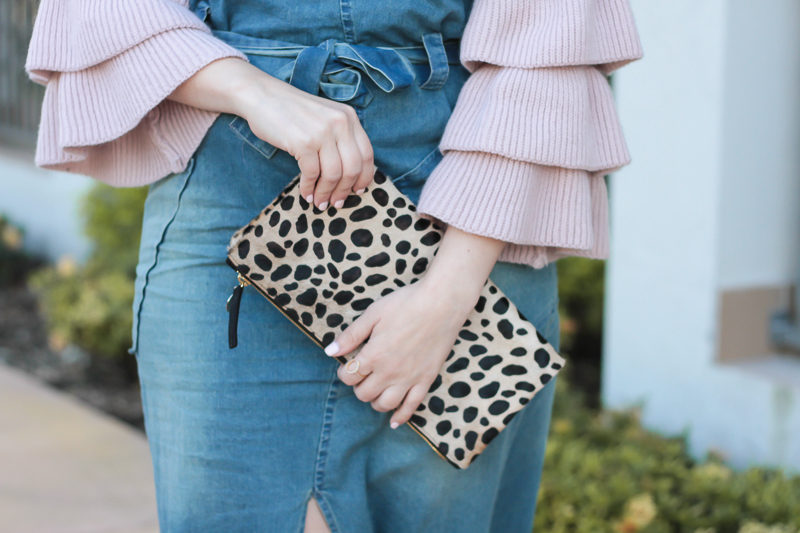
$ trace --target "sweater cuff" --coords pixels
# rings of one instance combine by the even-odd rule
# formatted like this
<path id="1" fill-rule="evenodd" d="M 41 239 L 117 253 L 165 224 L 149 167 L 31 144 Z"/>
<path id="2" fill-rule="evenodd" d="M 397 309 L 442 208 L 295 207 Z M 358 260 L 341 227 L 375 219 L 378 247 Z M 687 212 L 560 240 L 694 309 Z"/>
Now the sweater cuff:
<path id="1" fill-rule="evenodd" d="M 424 184 L 417 207 L 419 213 L 433 218 L 446 225 L 451 224 L 465 231 L 503 240 L 507 243 L 497 260 L 529 264 L 539 269 L 557 256 L 580 255 L 601 259 L 608 256 L 607 192 L 603 173 L 529 163 L 486 152 L 451 150 L 446 152 Z"/>
<path id="2" fill-rule="evenodd" d="M 179 28 L 154 35 L 99 64 L 82 70 L 53 73 L 47 84 L 35 160 L 39 166 L 84 174 L 116 186 L 125 186 L 141 180 L 141 176 L 161 176 L 182 170 L 212 123 L 219 114 L 167 100 L 167 96 L 182 83 L 207 64 L 224 57 L 237 57 L 247 60 L 244 54 L 203 30 Z"/>

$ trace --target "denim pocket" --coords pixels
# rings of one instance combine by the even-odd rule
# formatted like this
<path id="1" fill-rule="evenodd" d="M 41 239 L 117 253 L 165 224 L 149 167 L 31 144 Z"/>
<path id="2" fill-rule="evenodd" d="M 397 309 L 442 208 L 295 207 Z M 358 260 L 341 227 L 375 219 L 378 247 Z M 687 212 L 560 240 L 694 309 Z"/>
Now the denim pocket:
<path id="1" fill-rule="evenodd" d="M 392 178 L 392 182 L 397 186 L 412 187 L 422 186 L 436 166 L 441 161 L 443 157 L 437 145 L 434 149 L 429 152 L 409 170 L 396 177 Z"/>
<path id="2" fill-rule="evenodd" d="M 236 116 L 230 121 L 229 126 L 237 136 L 266 158 L 271 159 L 278 150 L 278 148 L 261 139 L 253 133 L 247 121 L 239 116 Z"/>

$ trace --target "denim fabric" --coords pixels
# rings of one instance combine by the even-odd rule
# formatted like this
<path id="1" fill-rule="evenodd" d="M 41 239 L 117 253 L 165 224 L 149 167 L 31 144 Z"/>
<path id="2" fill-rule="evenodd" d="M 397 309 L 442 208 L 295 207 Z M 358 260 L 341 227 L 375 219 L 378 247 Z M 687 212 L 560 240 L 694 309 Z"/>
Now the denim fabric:
<path id="1" fill-rule="evenodd" d="M 240 310 L 238 348 L 228 349 L 226 301 L 237 279 L 225 260 L 229 237 L 275 197 L 299 170 L 295 158 L 257 138 L 241 118 L 221 113 L 184 170 L 151 184 L 146 199 L 135 290 L 132 352 L 138 363 L 146 430 L 153 461 L 160 527 L 163 532 L 302 532 L 307 500 L 315 495 L 333 532 L 530 532 L 557 378 L 550 381 L 467 470 L 457 470 L 443 460 L 406 424 L 392 431 L 388 424 L 392 412 L 376 412 L 335 376 L 338 365 L 250 286 L 244 289 Z M 328 1 L 309 3 L 275 0 L 228 2 L 202 0 L 191 5 L 221 38 L 241 48 L 260 69 L 320 95 L 353 105 L 372 143 L 376 164 L 416 203 L 429 173 L 442 157 L 436 146 L 467 74 L 447 50 L 463 28 L 467 6 L 463 1 L 410 2 Z M 556 348 L 560 345 L 555 264 L 538 270 L 526 265 L 498 262 L 489 276 Z"/>

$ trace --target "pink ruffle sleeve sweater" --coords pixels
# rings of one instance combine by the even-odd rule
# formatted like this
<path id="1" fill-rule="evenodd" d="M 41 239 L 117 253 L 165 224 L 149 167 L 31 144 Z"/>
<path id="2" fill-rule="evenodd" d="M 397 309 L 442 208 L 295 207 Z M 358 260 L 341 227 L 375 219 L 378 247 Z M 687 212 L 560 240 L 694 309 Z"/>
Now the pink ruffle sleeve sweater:
<path id="1" fill-rule="evenodd" d="M 425 182 L 417 207 L 422 214 L 470 232 L 507 242 L 498 259 L 540 268 L 561 257 L 572 255 L 603 259 L 608 257 L 607 193 L 603 176 L 631 162 L 606 76 L 644 55 L 628 0 L 475 0 L 461 40 L 460 61 L 471 73 L 463 86 L 439 146 L 443 158 Z M 117 187 L 143 186 L 183 169 L 218 114 L 165 99 L 175 88 L 208 63 L 223 57 L 247 57 L 219 39 L 187 8 L 188 0 L 41 0 L 25 65 L 31 80 L 46 86 L 35 157 L 38 166 L 87 175 Z"/>

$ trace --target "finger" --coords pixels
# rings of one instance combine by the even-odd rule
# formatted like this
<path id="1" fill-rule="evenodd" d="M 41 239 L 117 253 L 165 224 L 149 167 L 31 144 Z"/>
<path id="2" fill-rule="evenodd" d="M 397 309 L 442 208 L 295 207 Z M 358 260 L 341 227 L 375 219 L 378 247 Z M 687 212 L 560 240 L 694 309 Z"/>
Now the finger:
<path id="1" fill-rule="evenodd" d="M 373 373 L 372 373 L 353 386 L 354 393 L 358 399 L 366 403 L 375 400 L 384 390 L 385 386 L 379 378 Z"/>
<path id="2" fill-rule="evenodd" d="M 373 180 L 375 171 L 374 160 L 374 153 L 371 142 L 360 123 L 355 127 L 354 134 L 355 140 L 362 158 L 362 167 L 361 174 L 352 186 L 352 191 L 357 192 L 361 189 L 366 188 Z"/>
<path id="3" fill-rule="evenodd" d="M 339 334 L 329 345 L 324 348 L 326 355 L 331 356 L 336 356 L 350 353 L 363 343 L 367 342 L 377 321 L 377 316 L 368 309 L 358 317 Z M 363 353 L 363 349 L 359 354 Z"/>
<path id="4" fill-rule="evenodd" d="M 299 154 L 297 158 L 298 165 L 301 172 L 301 176 L 299 184 L 299 193 L 301 197 L 305 199 L 310 203 L 313 199 L 313 192 L 320 173 L 320 166 L 319 155 L 317 151 L 309 149 Z M 311 195 L 311 199 L 308 198 Z"/>
<path id="5" fill-rule="evenodd" d="M 343 139 L 341 139 L 336 143 L 339 150 L 342 163 L 342 176 L 331 195 L 330 200 L 331 204 L 338 208 L 342 206 L 345 200 L 352 192 L 353 185 L 362 173 L 362 168 L 361 153 L 353 137 L 349 135 Z"/>
<path id="6" fill-rule="evenodd" d="M 375 399 L 371 403 L 374 410 L 381 412 L 386 412 L 394 409 L 401 404 L 406 393 L 406 388 L 399 385 L 393 385 L 388 387 Z"/>
<path id="7" fill-rule="evenodd" d="M 342 164 L 335 138 L 331 136 L 324 141 L 320 150 L 319 154 L 321 173 L 320 177 L 317 181 L 314 193 L 314 203 L 320 209 L 326 209 L 329 203 L 330 196 L 342 176 Z"/>
<path id="8" fill-rule="evenodd" d="M 360 355 L 352 359 L 345 364 L 341 364 L 337 370 L 337 376 L 345 384 L 353 386 L 365 379 L 372 373 L 370 369 L 367 368 L 362 357 L 361 359 Z M 355 361 L 359 362 L 357 367 Z"/>
<path id="9" fill-rule="evenodd" d="M 424 399 L 430 386 L 426 386 L 418 384 L 411 387 L 408 391 L 402 404 L 391 417 L 390 424 L 393 429 L 399 425 L 407 422 L 411 417 Z"/>

